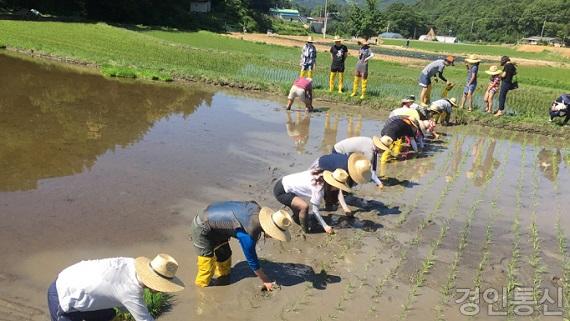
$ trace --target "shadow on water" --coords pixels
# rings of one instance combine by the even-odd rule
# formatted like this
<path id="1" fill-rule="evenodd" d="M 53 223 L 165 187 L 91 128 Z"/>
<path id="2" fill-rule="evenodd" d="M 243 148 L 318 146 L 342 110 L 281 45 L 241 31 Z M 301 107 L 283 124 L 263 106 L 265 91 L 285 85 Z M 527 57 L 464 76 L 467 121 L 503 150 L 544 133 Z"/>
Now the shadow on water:
<path id="1" fill-rule="evenodd" d="M 275 280 L 280 286 L 293 286 L 307 282 L 311 283 L 313 288 L 320 290 L 325 290 L 329 284 L 339 283 L 342 279 L 338 276 L 329 274 L 322 269 L 318 274 L 308 265 L 297 263 L 280 263 L 261 259 L 260 262 L 264 271 L 270 278 Z M 222 280 L 215 285 L 220 286 L 227 285 L 236 283 L 246 278 L 256 277 L 250 268 L 246 261 L 241 261 L 232 267 L 232 271 L 229 280 Z"/>
<path id="2" fill-rule="evenodd" d="M 0 54 L 0 113 L 0 150 L 5 151 L 0 154 L 0 191 L 18 191 L 35 189 L 40 179 L 66 176 L 80 173 L 94 165 L 98 157 L 108 151 L 114 151 L 117 146 L 124 147 L 136 143 L 153 127 L 154 123 L 173 113 L 178 113 L 187 118 L 200 104 L 211 104 L 212 94 L 205 92 L 191 91 L 172 86 L 157 86 L 138 82 L 110 81 L 98 75 L 70 72 L 66 70 Z"/>

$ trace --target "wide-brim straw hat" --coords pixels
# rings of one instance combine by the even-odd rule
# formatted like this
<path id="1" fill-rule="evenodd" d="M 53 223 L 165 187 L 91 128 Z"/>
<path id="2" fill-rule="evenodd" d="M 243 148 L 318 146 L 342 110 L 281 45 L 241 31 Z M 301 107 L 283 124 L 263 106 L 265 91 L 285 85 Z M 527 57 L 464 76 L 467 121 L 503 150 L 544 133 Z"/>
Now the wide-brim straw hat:
<path id="1" fill-rule="evenodd" d="M 308 36 L 307 38 L 307 42 L 313 42 L 314 41 L 312 36 Z"/>
<path id="2" fill-rule="evenodd" d="M 353 153 L 349 156 L 348 163 L 348 171 L 350 176 L 355 182 L 359 184 L 363 184 L 369 182 L 371 178 L 372 173 L 371 172 L 371 162 L 367 157 L 360 153 Z"/>
<path id="3" fill-rule="evenodd" d="M 291 237 L 289 230 L 292 222 L 292 219 L 289 213 L 284 210 L 275 211 L 270 208 L 266 207 L 262 207 L 259 214 L 259 221 L 262 228 L 264 232 L 272 238 L 276 239 L 280 241 L 290 241 Z"/>
<path id="4" fill-rule="evenodd" d="M 333 172 L 326 170 L 323 173 L 323 178 L 328 184 L 348 193 L 352 192 L 351 188 L 349 187 L 347 183 L 349 175 L 345 170 L 338 168 Z"/>
<path id="5" fill-rule="evenodd" d="M 386 151 L 390 151 L 390 145 L 392 145 L 393 141 L 393 140 L 391 137 L 387 136 L 382 136 L 381 138 L 377 136 L 373 136 L 373 141 L 374 145 L 378 148 Z"/>
<path id="6" fill-rule="evenodd" d="M 452 105 L 456 107 L 457 105 L 456 99 L 453 97 L 447 100 L 452 104 Z"/>
<path id="7" fill-rule="evenodd" d="M 140 281 L 147 287 L 155 291 L 172 293 L 173 292 L 178 292 L 184 289 L 185 286 L 183 282 L 175 276 L 178 269 L 178 263 L 173 257 L 167 254 L 159 254 L 152 260 L 146 257 L 137 257 L 135 260 L 135 270 Z"/>
<path id="8" fill-rule="evenodd" d="M 482 61 L 475 55 L 473 54 L 470 55 L 465 58 L 465 60 L 466 62 L 471 63 L 478 63 Z"/>
<path id="9" fill-rule="evenodd" d="M 337 34 L 334 38 L 334 41 L 337 42 L 342 42 L 342 38 L 340 38 Z"/>
<path id="10" fill-rule="evenodd" d="M 490 75 L 497 75 L 502 73 L 502 71 L 496 66 L 491 66 L 488 71 L 487 69 L 485 72 L 486 73 Z"/>
<path id="11" fill-rule="evenodd" d="M 401 100 L 401 103 L 413 103 L 415 100 L 409 98 L 405 98 Z"/>

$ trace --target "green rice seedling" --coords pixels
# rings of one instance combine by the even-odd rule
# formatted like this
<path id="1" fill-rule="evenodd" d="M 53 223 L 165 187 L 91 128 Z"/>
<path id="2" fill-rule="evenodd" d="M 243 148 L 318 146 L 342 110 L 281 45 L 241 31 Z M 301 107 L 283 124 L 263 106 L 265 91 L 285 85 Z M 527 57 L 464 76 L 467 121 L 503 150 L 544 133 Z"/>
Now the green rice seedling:
<path id="1" fill-rule="evenodd" d="M 170 294 L 166 293 L 158 292 L 152 292 L 148 289 L 144 288 L 144 300 L 151 315 L 156 318 L 162 314 L 169 311 L 171 308 L 174 300 L 174 296 Z M 134 319 L 129 312 L 118 311 L 115 321 L 134 321 Z"/>

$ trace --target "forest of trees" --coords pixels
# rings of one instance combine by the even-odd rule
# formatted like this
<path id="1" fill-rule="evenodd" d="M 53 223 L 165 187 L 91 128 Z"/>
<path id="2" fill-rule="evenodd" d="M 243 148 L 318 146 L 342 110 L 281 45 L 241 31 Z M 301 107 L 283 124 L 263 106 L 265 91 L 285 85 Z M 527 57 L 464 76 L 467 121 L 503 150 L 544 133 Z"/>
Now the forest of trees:
<path id="1" fill-rule="evenodd" d="M 570 38 L 570 0 L 520 0 L 506 1 L 484 0 L 420 0 L 416 2 L 409 0 L 328 0 L 328 11 L 333 15 L 327 31 L 344 36 L 373 36 L 386 30 L 400 33 L 405 37 L 416 37 L 427 32 L 432 27 L 440 34 L 457 36 L 461 41 L 514 42 L 525 36 L 545 35 L 565 39 Z M 0 9 L 35 8 L 41 12 L 62 16 L 71 16 L 93 21 L 169 26 L 193 29 L 227 30 L 231 28 L 240 30 L 244 26 L 247 30 L 263 32 L 272 28 L 272 23 L 267 14 L 270 7 L 297 7 L 303 14 L 315 16 L 322 15 L 324 0 L 212 0 L 212 14 L 197 14 L 189 12 L 190 0 L 0 0 Z"/>

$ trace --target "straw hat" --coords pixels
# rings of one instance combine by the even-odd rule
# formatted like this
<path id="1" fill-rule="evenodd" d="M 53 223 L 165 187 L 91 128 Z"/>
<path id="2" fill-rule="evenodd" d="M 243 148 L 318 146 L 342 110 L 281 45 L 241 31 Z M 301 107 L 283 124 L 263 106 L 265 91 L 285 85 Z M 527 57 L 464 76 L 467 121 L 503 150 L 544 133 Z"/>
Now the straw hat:
<path id="1" fill-rule="evenodd" d="M 259 214 L 259 220 L 262 228 L 265 233 L 271 237 L 280 241 L 290 241 L 291 237 L 289 230 L 292 220 L 290 214 L 284 210 L 273 211 L 271 208 L 266 207 L 262 207 Z"/>
<path id="2" fill-rule="evenodd" d="M 337 35 L 335 35 L 334 40 L 336 42 L 340 42 L 343 40 Z"/>
<path id="3" fill-rule="evenodd" d="M 408 97 L 405 98 L 401 100 L 401 103 L 412 103 L 416 100 L 413 99 L 410 99 L 409 95 Z"/>
<path id="4" fill-rule="evenodd" d="M 457 105 L 456 100 L 457 99 L 453 97 L 449 99 L 448 100 L 452 105 L 456 107 Z"/>
<path id="5" fill-rule="evenodd" d="M 313 41 L 313 37 L 312 36 L 308 36 L 307 38 L 307 42 L 312 43 Z"/>
<path id="6" fill-rule="evenodd" d="M 501 69 L 500 71 L 497 66 L 491 66 L 488 71 L 487 69 L 485 72 L 490 75 L 497 75 L 502 73 Z"/>
<path id="7" fill-rule="evenodd" d="M 137 257 L 135 260 L 135 267 L 136 273 L 140 281 L 147 287 L 153 290 L 161 292 L 177 292 L 184 289 L 184 283 L 179 279 L 175 275 L 178 269 L 178 263 L 174 258 L 167 254 L 159 254 L 152 260 L 146 257 Z"/>
<path id="8" fill-rule="evenodd" d="M 478 63 L 482 61 L 475 55 L 473 54 L 470 55 L 465 58 L 465 60 L 466 62 L 471 63 Z"/>
<path id="9" fill-rule="evenodd" d="M 347 183 L 349 176 L 347 172 L 344 169 L 338 168 L 333 172 L 326 170 L 323 173 L 323 177 L 326 182 L 330 185 L 340 189 L 341 190 L 349 193 L 353 190 L 349 187 Z"/>
<path id="10" fill-rule="evenodd" d="M 393 141 L 393 140 L 391 137 L 387 136 L 382 136 L 381 138 L 377 136 L 373 136 L 373 141 L 374 145 L 378 148 L 386 151 L 390 151 L 390 146 L 392 145 Z"/>
<path id="11" fill-rule="evenodd" d="M 369 182 L 371 178 L 372 173 L 371 172 L 371 162 L 367 157 L 360 153 L 353 153 L 349 156 L 348 163 L 348 169 L 350 176 L 356 183 L 363 184 Z"/>

